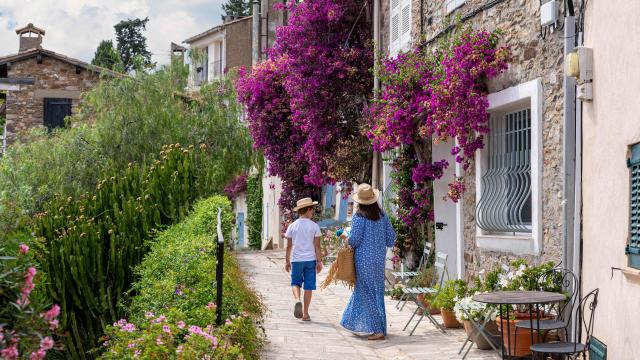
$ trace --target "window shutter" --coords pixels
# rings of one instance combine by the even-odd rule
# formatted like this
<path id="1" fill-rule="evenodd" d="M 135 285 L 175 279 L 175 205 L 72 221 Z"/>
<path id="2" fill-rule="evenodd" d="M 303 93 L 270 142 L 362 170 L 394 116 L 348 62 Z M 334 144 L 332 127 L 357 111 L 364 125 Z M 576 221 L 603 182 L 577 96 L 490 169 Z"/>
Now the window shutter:
<path id="1" fill-rule="evenodd" d="M 640 144 L 636 144 L 631 147 L 631 153 L 627 163 L 630 173 L 630 215 L 629 242 L 625 250 L 628 257 L 629 266 L 636 268 L 640 268 Z"/>
<path id="2" fill-rule="evenodd" d="M 403 2 L 406 4 L 402 7 L 401 17 L 402 15 L 402 21 L 400 46 L 399 46 L 401 50 L 408 50 L 411 40 L 411 2 L 412 1 L 408 0 Z"/>
<path id="3" fill-rule="evenodd" d="M 400 0 L 391 0 L 390 19 L 390 43 L 389 47 L 390 55 L 394 56 L 398 53 L 400 42 L 401 21 L 400 14 Z"/>

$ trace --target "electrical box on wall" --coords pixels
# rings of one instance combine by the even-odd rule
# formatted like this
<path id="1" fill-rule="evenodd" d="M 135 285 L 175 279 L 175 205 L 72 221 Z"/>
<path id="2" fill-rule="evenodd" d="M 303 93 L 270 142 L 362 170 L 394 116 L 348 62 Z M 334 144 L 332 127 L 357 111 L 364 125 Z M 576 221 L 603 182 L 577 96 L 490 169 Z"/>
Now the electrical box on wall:
<path id="1" fill-rule="evenodd" d="M 587 82 L 582 84 L 577 85 L 577 91 L 576 95 L 578 99 L 578 100 L 585 101 L 592 101 L 593 99 L 593 83 L 591 82 Z"/>
<path id="2" fill-rule="evenodd" d="M 551 0 L 541 5 L 541 23 L 542 27 L 554 25 L 558 20 L 559 9 L 558 4 L 555 0 Z"/>
<path id="3" fill-rule="evenodd" d="M 578 80 L 584 82 L 593 80 L 593 49 L 581 46 L 576 47 L 575 51 L 578 55 L 579 67 L 579 75 Z"/>

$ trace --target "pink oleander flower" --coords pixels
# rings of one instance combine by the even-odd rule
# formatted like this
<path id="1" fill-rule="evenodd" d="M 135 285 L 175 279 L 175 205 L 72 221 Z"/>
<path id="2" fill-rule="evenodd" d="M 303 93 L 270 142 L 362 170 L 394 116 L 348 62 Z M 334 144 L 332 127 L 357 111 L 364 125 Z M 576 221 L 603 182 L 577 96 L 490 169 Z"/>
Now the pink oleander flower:
<path id="1" fill-rule="evenodd" d="M 164 344 L 161 337 L 157 337 L 156 340 L 156 344 L 158 345 L 162 345 Z"/>
<path id="2" fill-rule="evenodd" d="M 184 321 L 178 321 L 177 326 L 178 328 L 183 329 L 184 329 L 186 325 Z"/>
<path id="3" fill-rule="evenodd" d="M 183 351 L 183 345 L 179 345 L 176 350 L 177 355 L 178 354 L 181 354 Z"/>
<path id="4" fill-rule="evenodd" d="M 215 307 L 217 307 L 215 303 L 211 302 L 209 302 L 206 307 L 207 309 L 212 310 L 217 308 Z"/>
<path id="5" fill-rule="evenodd" d="M 29 249 L 29 246 L 25 244 L 20 244 L 19 247 L 19 253 L 23 255 L 28 253 Z"/>
<path id="6" fill-rule="evenodd" d="M 35 287 L 33 280 L 35 276 L 37 271 L 36 271 L 35 267 L 29 267 L 24 275 L 25 282 L 21 291 L 21 297 L 15 302 L 20 306 L 26 306 L 30 303 L 29 298 L 31 293 Z"/>
<path id="7" fill-rule="evenodd" d="M 135 350 L 134 353 L 134 358 L 138 358 L 140 356 L 141 352 L 141 350 Z"/>
<path id="8" fill-rule="evenodd" d="M 156 318 L 154 322 L 157 323 L 161 323 L 165 321 L 166 319 L 167 318 L 163 315 L 159 316 L 157 319 Z"/>
<path id="9" fill-rule="evenodd" d="M 14 344 L 0 351 L 0 358 L 8 360 L 13 360 L 18 359 L 19 355 L 19 350 L 18 352 L 17 344 Z"/>
<path id="10" fill-rule="evenodd" d="M 169 326 L 168 325 L 164 325 L 163 328 L 163 332 L 167 333 L 171 333 L 171 330 Z"/>
<path id="11" fill-rule="evenodd" d="M 136 330 L 135 325 L 130 323 L 129 323 L 125 325 L 120 328 L 124 331 L 128 332 L 132 332 Z"/>
<path id="12" fill-rule="evenodd" d="M 35 352 L 31 353 L 29 357 L 29 360 L 40 360 L 45 359 L 46 355 L 46 351 L 42 349 L 40 349 Z"/>
<path id="13" fill-rule="evenodd" d="M 60 306 L 56 304 L 54 304 L 49 310 L 40 314 L 40 317 L 44 318 L 46 321 L 51 322 L 60 315 Z"/>
<path id="14" fill-rule="evenodd" d="M 59 326 L 59 320 L 55 319 L 56 320 L 51 320 L 49 323 L 49 328 L 50 330 L 54 330 L 58 328 Z"/>
<path id="15" fill-rule="evenodd" d="M 154 318 L 155 316 L 153 312 L 146 312 L 145 314 L 145 318 L 150 319 L 150 318 Z"/>
<path id="16" fill-rule="evenodd" d="M 47 336 L 42 339 L 40 343 L 40 348 L 43 350 L 47 351 L 53 348 L 54 344 L 54 342 L 52 338 Z"/>
<path id="17" fill-rule="evenodd" d="M 136 346 L 136 344 L 134 343 L 128 343 L 127 347 L 130 349 L 135 348 Z"/>

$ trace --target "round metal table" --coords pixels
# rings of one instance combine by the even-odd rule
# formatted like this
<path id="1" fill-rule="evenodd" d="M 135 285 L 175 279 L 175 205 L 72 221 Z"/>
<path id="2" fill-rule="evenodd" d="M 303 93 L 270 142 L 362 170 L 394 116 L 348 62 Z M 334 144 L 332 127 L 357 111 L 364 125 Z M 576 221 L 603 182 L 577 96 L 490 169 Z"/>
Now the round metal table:
<path id="1" fill-rule="evenodd" d="M 539 315 L 539 306 L 547 304 L 560 302 L 566 300 L 566 295 L 559 293 L 540 291 L 497 291 L 495 292 L 485 293 L 476 295 L 471 298 L 475 301 L 499 306 L 500 324 L 501 332 L 503 337 L 502 354 L 502 358 L 506 359 L 505 355 L 511 357 L 511 344 L 510 321 L 507 321 L 507 338 L 508 354 L 505 354 L 504 337 L 503 306 L 501 305 L 506 305 L 506 319 L 509 319 L 509 305 L 524 305 L 528 306 L 531 329 L 533 329 L 533 313 L 532 309 L 535 304 L 536 314 Z M 536 316 L 538 342 L 540 339 L 540 335 L 539 316 Z M 531 337 L 531 344 L 533 344 L 533 331 L 530 331 Z"/>

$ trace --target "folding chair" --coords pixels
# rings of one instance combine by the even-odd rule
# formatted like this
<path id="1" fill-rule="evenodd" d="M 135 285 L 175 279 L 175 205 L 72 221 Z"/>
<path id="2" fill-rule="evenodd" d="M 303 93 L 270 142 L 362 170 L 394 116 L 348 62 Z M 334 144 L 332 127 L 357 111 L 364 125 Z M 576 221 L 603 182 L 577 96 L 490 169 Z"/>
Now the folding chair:
<path id="1" fill-rule="evenodd" d="M 419 324 L 425 316 L 431 321 L 431 323 L 443 332 L 446 332 L 443 326 L 439 324 L 430 312 L 431 306 L 426 306 L 423 301 L 418 301 L 417 296 L 421 294 L 437 296 L 442 286 L 446 273 L 448 275 L 446 263 L 448 255 L 441 252 L 436 252 L 436 260 L 434 265 L 436 270 L 436 275 L 433 280 L 431 287 L 426 287 L 404 288 L 403 291 L 406 295 L 414 301 L 417 306 L 416 309 L 403 329 L 405 331 L 419 310 L 422 309 L 422 313 L 412 330 L 410 336 L 414 333 Z"/>
<path id="2" fill-rule="evenodd" d="M 414 277 L 418 276 L 426 267 L 430 256 L 432 251 L 432 244 L 426 240 L 425 243 L 418 267 L 416 271 L 407 271 L 393 272 L 392 275 L 397 279 L 399 279 L 400 283 L 406 285 L 409 280 Z M 403 309 L 407 300 L 406 295 L 404 291 L 396 305 L 396 309 L 399 307 L 401 302 L 405 301 L 402 307 Z"/>

